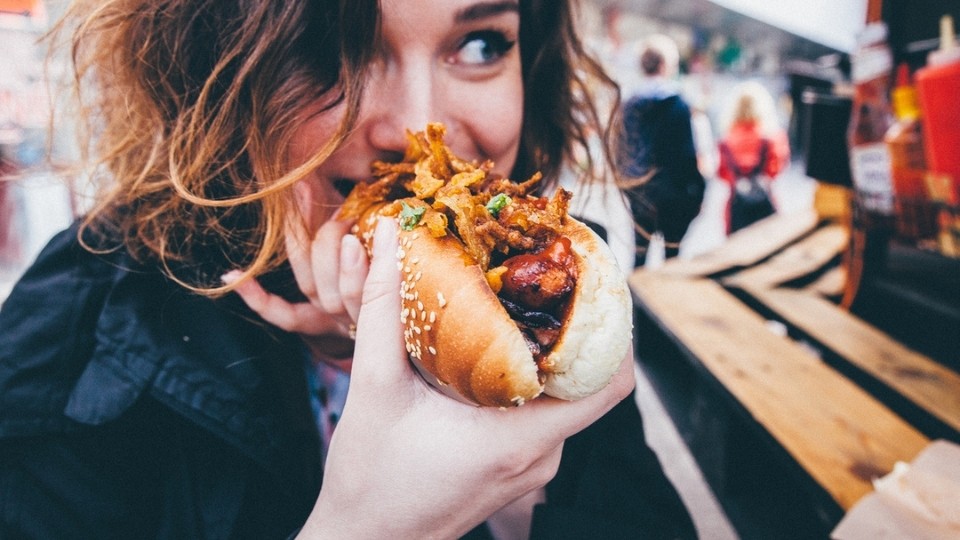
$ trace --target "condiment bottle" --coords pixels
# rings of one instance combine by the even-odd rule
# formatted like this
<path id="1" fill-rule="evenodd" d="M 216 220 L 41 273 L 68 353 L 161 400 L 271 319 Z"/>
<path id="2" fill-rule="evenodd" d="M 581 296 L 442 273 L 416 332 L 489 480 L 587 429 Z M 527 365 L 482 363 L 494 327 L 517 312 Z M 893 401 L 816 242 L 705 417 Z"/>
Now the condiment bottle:
<path id="1" fill-rule="evenodd" d="M 925 183 L 926 165 L 924 142 L 920 110 L 916 91 L 911 83 L 909 65 L 903 63 L 898 66 L 895 86 L 891 93 L 895 121 L 888 130 L 884 138 L 889 150 L 897 220 L 897 232 L 902 237 L 915 240 L 935 238 L 937 228 L 935 211 L 928 199 Z"/>
<path id="2" fill-rule="evenodd" d="M 960 145 L 960 92 L 960 48 L 956 43 L 952 16 L 946 15 L 940 20 L 940 48 L 929 55 L 927 66 L 917 71 L 916 80 L 921 106 L 924 113 L 924 133 L 926 148 L 926 155 L 931 171 L 938 174 L 950 176 L 953 189 L 946 193 L 938 193 L 937 198 L 951 204 L 960 204 Z"/>
<path id="3" fill-rule="evenodd" d="M 850 123 L 847 134 L 852 176 L 857 204 L 865 213 L 867 227 L 888 222 L 893 215 L 893 190 L 890 153 L 884 138 L 892 123 L 892 117 L 889 97 L 892 54 L 886 42 L 887 28 L 883 21 L 867 24 L 859 39 L 858 48 L 852 56 L 852 81 L 854 85 L 854 92 Z"/>

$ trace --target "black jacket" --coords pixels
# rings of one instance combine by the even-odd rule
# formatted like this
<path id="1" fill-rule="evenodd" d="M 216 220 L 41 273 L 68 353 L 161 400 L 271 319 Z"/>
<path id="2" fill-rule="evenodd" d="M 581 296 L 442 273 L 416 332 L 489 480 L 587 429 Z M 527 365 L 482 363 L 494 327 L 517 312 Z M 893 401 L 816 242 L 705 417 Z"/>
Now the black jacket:
<path id="1" fill-rule="evenodd" d="M 234 296 L 216 301 L 187 292 L 152 269 L 139 267 L 121 252 L 94 256 L 77 245 L 73 228 L 55 237 L 13 290 L 0 312 L 0 538 L 177 538 L 284 538 L 297 530 L 312 508 L 322 480 L 320 440 L 310 411 L 299 340 L 260 321 Z M 548 503 L 536 509 L 535 538 L 691 537 L 693 528 L 683 507 L 643 439 L 641 421 L 632 400 L 626 400 L 603 419 L 567 442 L 558 476 L 547 487 Z M 483 529 L 471 534 L 482 539 Z"/>
<path id="2" fill-rule="evenodd" d="M 689 107 L 678 94 L 666 95 L 655 94 L 637 96 L 627 101 L 623 108 L 622 132 L 618 154 L 618 165 L 622 174 L 629 178 L 643 178 L 652 173 L 645 183 L 626 192 L 636 222 L 650 232 L 661 231 L 669 242 L 679 242 L 685 233 L 689 224 L 699 213 L 703 199 L 706 183 L 698 168 Z"/>

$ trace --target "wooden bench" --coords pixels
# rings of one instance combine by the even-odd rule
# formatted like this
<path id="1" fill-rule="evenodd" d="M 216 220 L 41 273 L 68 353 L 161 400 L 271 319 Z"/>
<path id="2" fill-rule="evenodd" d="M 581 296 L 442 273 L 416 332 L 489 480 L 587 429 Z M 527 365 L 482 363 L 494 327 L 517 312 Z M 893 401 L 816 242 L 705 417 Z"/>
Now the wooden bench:
<path id="1" fill-rule="evenodd" d="M 796 290 L 756 287 L 735 290 L 779 314 L 790 333 L 819 337 L 802 342 L 771 330 L 769 318 L 715 280 L 640 269 L 628 279 L 638 312 L 637 356 L 642 368 L 671 371 L 681 364 L 692 366 L 692 372 L 671 376 L 678 381 L 657 384 L 658 375 L 649 373 L 656 386 L 675 395 L 698 394 L 680 407 L 668 408 L 708 479 L 741 535 L 759 537 L 825 537 L 846 511 L 873 489 L 872 481 L 890 472 L 897 461 L 909 462 L 942 432 L 925 432 L 888 403 L 821 358 L 809 342 L 840 355 L 943 424 L 953 440 L 960 440 L 960 376 L 933 361 L 910 350 L 818 295 Z M 709 419 L 677 417 L 712 415 Z M 767 523 L 751 523 L 758 516 Z M 700 388 L 703 381 L 710 395 Z"/>
<path id="2" fill-rule="evenodd" d="M 936 437 L 960 442 L 960 376 L 948 367 L 955 350 L 932 358 L 913 350 L 836 304 L 846 287 L 845 257 L 850 242 L 847 227 L 821 220 L 813 213 L 776 215 L 738 232 L 716 249 L 692 258 L 674 258 L 655 268 L 637 270 L 629 279 L 636 306 L 637 356 L 738 532 L 747 537 L 826 537 L 846 511 L 873 488 L 872 481 L 890 472 L 897 461 L 909 462 Z"/>
<path id="3" fill-rule="evenodd" d="M 823 298 L 794 290 L 749 286 L 743 289 L 791 326 L 799 329 L 804 335 L 842 360 L 848 362 L 912 402 L 954 430 L 960 431 L 960 375 L 937 362 L 904 346 L 879 330 Z"/>
<path id="4" fill-rule="evenodd" d="M 840 224 L 829 224 L 817 229 L 807 236 L 788 246 L 772 256 L 762 264 L 742 270 L 725 279 L 723 283 L 735 286 L 745 284 L 754 287 L 772 287 L 803 278 L 816 272 L 834 261 L 844 250 L 849 241 L 849 230 Z"/>
<path id="5" fill-rule="evenodd" d="M 897 461 L 909 461 L 929 443 L 927 438 L 863 390 L 791 340 L 770 331 L 764 319 L 715 282 L 705 279 L 683 279 L 642 271 L 630 277 L 631 288 L 638 304 L 653 313 L 662 326 L 685 350 L 690 359 L 701 366 L 722 385 L 731 395 L 833 498 L 841 508 L 848 509 L 872 489 L 871 479 L 890 472 Z"/>
<path id="6" fill-rule="evenodd" d="M 788 213 L 777 213 L 733 234 L 718 248 L 689 259 L 673 258 L 665 262 L 658 271 L 668 274 L 689 277 L 698 276 L 710 276 L 734 268 L 751 266 L 775 253 L 787 245 L 815 229 L 820 221 L 816 213 L 812 210 Z"/>

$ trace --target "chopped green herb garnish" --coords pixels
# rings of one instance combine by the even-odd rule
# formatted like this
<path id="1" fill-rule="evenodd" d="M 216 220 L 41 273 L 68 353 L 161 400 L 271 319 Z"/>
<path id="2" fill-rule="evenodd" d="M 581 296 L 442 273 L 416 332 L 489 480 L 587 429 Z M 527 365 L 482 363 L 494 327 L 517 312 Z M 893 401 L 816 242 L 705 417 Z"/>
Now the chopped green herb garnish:
<path id="1" fill-rule="evenodd" d="M 498 217 L 501 210 L 512 202 L 511 198 L 505 194 L 501 193 L 491 198 L 486 205 L 486 208 L 494 218 Z"/>
<path id="2" fill-rule="evenodd" d="M 411 207 L 406 202 L 402 202 L 402 208 L 400 214 L 400 218 L 399 222 L 402 229 L 408 231 L 412 230 L 420 221 L 426 210 L 426 207 Z"/>

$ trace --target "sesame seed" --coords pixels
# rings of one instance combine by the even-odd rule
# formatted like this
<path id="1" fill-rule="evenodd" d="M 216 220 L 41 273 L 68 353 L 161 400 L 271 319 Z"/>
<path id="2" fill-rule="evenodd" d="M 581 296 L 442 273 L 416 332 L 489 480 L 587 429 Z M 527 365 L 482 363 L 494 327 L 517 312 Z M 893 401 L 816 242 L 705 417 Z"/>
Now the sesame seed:
<path id="1" fill-rule="evenodd" d="M 432 330 L 432 326 L 428 324 L 423 327 L 425 332 L 428 332 Z"/>
<path id="2" fill-rule="evenodd" d="M 429 321 L 430 323 L 434 323 L 436 320 L 436 312 L 432 311 L 429 314 Z"/>
<path id="3" fill-rule="evenodd" d="M 424 306 L 422 302 L 421 301 L 417 301 L 417 309 L 422 311 L 424 308 Z"/>
<path id="4" fill-rule="evenodd" d="M 429 345 L 428 350 L 431 354 L 436 355 L 437 353 L 436 349 L 432 346 L 430 346 Z"/>
<path id="5" fill-rule="evenodd" d="M 446 304 L 446 300 L 442 292 L 438 292 L 437 295 L 438 301 L 441 308 L 445 306 Z"/>

